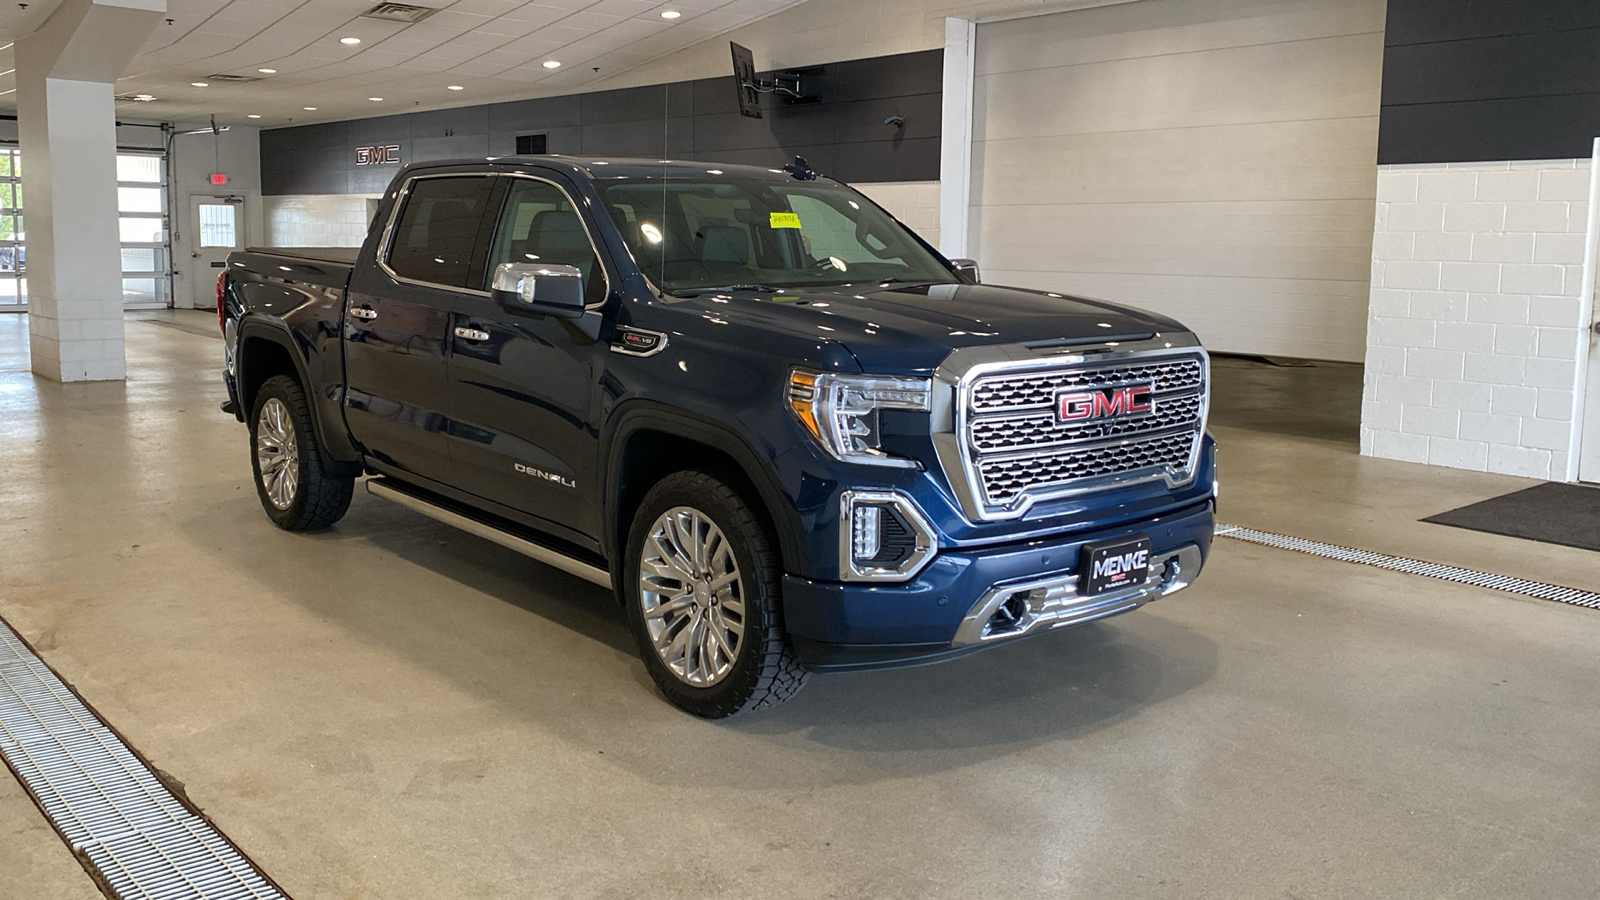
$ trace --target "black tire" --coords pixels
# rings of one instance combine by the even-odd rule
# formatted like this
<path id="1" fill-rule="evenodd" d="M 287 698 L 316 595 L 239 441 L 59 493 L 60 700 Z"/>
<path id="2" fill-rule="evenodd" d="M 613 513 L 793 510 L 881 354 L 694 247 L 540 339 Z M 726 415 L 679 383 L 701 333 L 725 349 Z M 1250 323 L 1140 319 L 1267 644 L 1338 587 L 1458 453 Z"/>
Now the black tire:
<path id="1" fill-rule="evenodd" d="M 352 501 L 354 478 L 333 476 L 326 471 L 316 436 L 310 408 L 300 383 L 294 377 L 279 375 L 266 380 L 257 392 L 249 421 L 252 472 L 259 499 L 269 518 L 280 528 L 291 531 L 306 531 L 327 528 L 343 517 Z M 294 469 L 294 486 L 278 493 L 287 503 L 276 502 L 262 474 L 261 434 L 265 430 L 270 436 L 276 425 L 281 425 L 281 432 L 293 442 L 292 455 L 286 468 Z M 263 423 L 263 415 L 272 403 L 281 404 L 274 423 Z"/>
<path id="2" fill-rule="evenodd" d="M 743 496 L 718 477 L 702 471 L 679 471 L 658 482 L 644 497 L 630 527 L 621 584 L 623 605 L 646 669 L 662 692 L 676 707 L 703 718 L 718 719 L 741 714 L 782 702 L 802 689 L 807 673 L 788 643 L 781 615 L 781 564 L 768 530 Z M 691 627 L 681 624 L 676 632 L 667 628 L 669 617 L 658 617 L 656 626 L 646 625 L 646 599 L 640 570 L 646 544 L 658 522 L 667 512 L 684 507 L 705 517 L 719 530 L 737 566 L 734 582 L 741 613 L 731 613 L 731 604 L 718 610 L 719 618 L 712 619 L 712 610 L 702 607 L 706 629 L 729 621 L 731 615 L 742 617 L 742 636 L 734 647 L 732 665 L 713 683 L 698 686 L 670 668 L 662 652 L 657 651 L 650 627 L 668 629 L 663 633 L 682 633 Z M 715 606 L 719 601 L 708 597 L 702 601 Z M 685 611 L 685 617 L 693 615 L 693 606 Z"/>

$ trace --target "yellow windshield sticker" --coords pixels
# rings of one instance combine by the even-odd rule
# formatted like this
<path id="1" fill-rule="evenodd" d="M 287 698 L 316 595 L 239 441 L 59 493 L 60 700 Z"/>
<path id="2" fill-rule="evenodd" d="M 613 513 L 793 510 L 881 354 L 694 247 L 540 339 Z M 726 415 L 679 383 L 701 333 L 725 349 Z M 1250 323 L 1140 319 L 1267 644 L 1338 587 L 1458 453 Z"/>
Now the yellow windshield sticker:
<path id="1" fill-rule="evenodd" d="M 797 214 L 790 212 L 772 212 L 770 215 L 770 227 L 774 229 L 801 229 L 801 224 L 800 219 Z"/>

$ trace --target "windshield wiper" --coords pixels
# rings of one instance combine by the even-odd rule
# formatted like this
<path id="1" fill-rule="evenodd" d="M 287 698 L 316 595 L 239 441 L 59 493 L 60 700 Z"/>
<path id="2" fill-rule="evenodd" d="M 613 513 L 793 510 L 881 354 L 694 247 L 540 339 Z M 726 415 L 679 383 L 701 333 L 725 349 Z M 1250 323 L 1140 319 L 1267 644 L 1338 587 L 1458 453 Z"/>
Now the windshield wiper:
<path id="1" fill-rule="evenodd" d="M 671 291 L 671 295 L 675 297 L 690 297 L 705 293 L 716 292 L 751 291 L 769 293 L 777 293 L 780 288 L 759 284 L 735 284 L 735 285 L 688 288 Z"/>

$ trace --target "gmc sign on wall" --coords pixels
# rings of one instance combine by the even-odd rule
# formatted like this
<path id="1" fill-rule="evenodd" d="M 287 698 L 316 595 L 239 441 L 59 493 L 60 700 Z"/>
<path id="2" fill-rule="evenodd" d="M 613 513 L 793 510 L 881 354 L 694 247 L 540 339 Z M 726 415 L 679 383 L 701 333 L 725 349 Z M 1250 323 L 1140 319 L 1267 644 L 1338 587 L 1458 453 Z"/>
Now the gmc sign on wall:
<path id="1" fill-rule="evenodd" d="M 400 146 L 396 144 L 387 145 L 359 147 L 355 149 L 356 166 L 388 164 L 400 164 Z"/>

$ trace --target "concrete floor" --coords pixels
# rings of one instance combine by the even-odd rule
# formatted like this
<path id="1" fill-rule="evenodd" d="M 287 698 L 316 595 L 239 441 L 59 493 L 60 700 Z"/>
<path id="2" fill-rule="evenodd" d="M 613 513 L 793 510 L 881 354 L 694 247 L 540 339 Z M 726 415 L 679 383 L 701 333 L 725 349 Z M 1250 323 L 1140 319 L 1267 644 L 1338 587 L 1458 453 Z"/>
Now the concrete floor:
<path id="1" fill-rule="evenodd" d="M 219 344 L 194 315 L 129 323 L 129 382 L 61 387 L 26 375 L 24 320 L 0 316 L 0 614 L 299 900 L 366 897 L 1086 897 L 1261 898 L 1600 897 L 1600 788 L 1593 761 L 1600 738 L 1600 613 L 1224 540 L 1195 588 L 1130 615 L 928 668 L 818 678 L 790 704 L 731 724 L 696 721 L 658 700 L 604 591 L 363 494 L 333 532 L 297 537 L 271 528 L 250 488 L 244 429 L 220 413 Z M 1223 519 L 1245 525 L 1586 586 L 1598 581 L 1596 554 L 1416 523 L 1418 517 L 1524 486 L 1529 482 L 1357 457 L 1350 425 L 1361 377 L 1353 366 L 1284 370 L 1219 359 L 1216 429 L 1223 446 Z M 15 785 L 0 777 L 0 897 L 93 897 L 90 882 Z"/>

